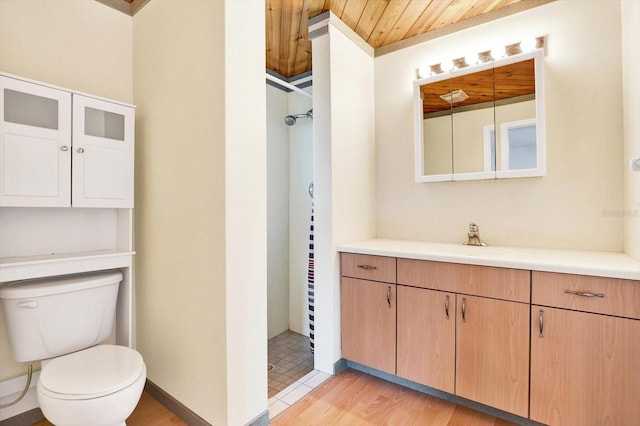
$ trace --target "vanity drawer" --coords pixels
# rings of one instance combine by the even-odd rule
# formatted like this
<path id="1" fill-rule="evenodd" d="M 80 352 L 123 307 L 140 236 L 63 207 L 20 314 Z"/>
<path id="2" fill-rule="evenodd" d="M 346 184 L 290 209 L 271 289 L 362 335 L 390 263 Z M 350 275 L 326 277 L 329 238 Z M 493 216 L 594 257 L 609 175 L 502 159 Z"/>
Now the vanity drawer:
<path id="1" fill-rule="evenodd" d="M 530 271 L 526 270 L 471 265 L 408 259 L 398 259 L 398 284 L 479 296 L 513 301 L 525 303 L 530 303 Z"/>
<path id="2" fill-rule="evenodd" d="M 554 273 L 534 271 L 532 278 L 532 304 L 555 307 L 588 312 L 640 319 L 640 281 L 569 274 Z"/>
<path id="3" fill-rule="evenodd" d="M 341 275 L 347 277 L 366 279 L 366 280 L 396 283 L 396 257 L 389 257 L 369 255 L 346 253 L 341 253 Z"/>

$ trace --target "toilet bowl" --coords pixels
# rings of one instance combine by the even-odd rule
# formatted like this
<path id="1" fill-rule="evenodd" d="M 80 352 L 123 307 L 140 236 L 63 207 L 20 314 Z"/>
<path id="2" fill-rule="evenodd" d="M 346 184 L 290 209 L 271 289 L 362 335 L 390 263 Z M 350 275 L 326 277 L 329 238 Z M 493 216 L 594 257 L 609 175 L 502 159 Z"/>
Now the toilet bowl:
<path id="1" fill-rule="evenodd" d="M 10 344 L 14 358 L 18 362 L 28 362 L 42 360 L 42 367 L 37 386 L 37 395 L 41 410 L 47 419 L 57 426 L 121 426 L 136 407 L 146 380 L 146 367 L 140 354 L 133 349 L 124 346 L 101 344 L 113 334 L 119 284 L 123 279 L 122 271 L 96 271 L 95 272 L 12 282 L 0 286 L 0 295 Z"/>
<path id="2" fill-rule="evenodd" d="M 139 353 L 127 347 L 112 345 L 100 345 L 49 360 L 44 361 L 37 387 L 38 400 L 43 414 L 49 421 L 58 426 L 115 426 L 125 425 L 125 420 L 133 412 L 140 398 L 146 379 L 146 367 Z"/>

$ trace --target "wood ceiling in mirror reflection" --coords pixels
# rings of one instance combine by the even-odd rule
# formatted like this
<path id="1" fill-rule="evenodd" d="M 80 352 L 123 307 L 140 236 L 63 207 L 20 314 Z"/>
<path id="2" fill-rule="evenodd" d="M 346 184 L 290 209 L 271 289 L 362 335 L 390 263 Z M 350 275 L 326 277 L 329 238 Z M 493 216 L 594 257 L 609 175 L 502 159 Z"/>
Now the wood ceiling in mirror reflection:
<path id="1" fill-rule="evenodd" d="M 551 0 L 266 0 L 266 67 L 286 77 L 291 77 L 311 70 L 311 43 L 308 37 L 308 19 L 330 10 L 371 46 L 378 48 L 396 43 L 485 15 L 488 20 L 497 18 L 546 3 Z"/>
<path id="2" fill-rule="evenodd" d="M 463 101 L 454 103 L 454 107 L 465 106 L 535 94 L 535 82 L 534 59 L 523 61 L 473 73 L 433 83 L 423 85 L 419 88 L 423 94 L 423 110 L 425 114 L 442 111 L 450 110 L 452 105 L 439 97 L 456 90 L 463 90 L 469 97 Z"/>

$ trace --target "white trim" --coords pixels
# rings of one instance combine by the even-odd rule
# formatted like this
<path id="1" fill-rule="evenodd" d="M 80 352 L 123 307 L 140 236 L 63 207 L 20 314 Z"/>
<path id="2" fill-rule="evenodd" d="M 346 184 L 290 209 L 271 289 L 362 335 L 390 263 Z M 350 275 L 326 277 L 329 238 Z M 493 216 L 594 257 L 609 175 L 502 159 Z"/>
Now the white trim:
<path id="1" fill-rule="evenodd" d="M 13 79 L 30 83 L 38 85 L 49 88 L 60 90 L 71 93 L 71 94 L 80 95 L 98 100 L 133 108 L 135 109 L 137 107 L 134 105 L 119 101 L 81 92 L 67 88 L 59 86 L 53 85 L 36 80 L 34 80 L 20 76 L 15 75 L 4 72 L 0 72 L 0 76 L 8 77 Z"/>
<path id="2" fill-rule="evenodd" d="M 31 410 L 38 407 L 36 386 L 41 371 L 37 371 L 33 373 L 28 392 L 22 400 L 16 404 L 0 410 L 0 421 L 2 421 Z M 18 377 L 0 382 L 0 404 L 7 403 L 17 398 L 22 391 L 26 383 L 27 375 L 23 375 Z"/>
<path id="3" fill-rule="evenodd" d="M 310 97 L 313 95 L 287 82 L 269 74 L 270 73 L 265 73 L 267 80 L 269 80 L 289 89 L 296 92 L 297 93 Z"/>

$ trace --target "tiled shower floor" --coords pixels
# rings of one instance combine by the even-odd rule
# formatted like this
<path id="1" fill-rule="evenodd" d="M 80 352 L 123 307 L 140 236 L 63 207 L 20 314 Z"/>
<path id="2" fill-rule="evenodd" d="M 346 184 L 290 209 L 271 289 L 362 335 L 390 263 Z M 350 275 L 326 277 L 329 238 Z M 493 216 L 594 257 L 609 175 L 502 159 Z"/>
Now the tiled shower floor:
<path id="1" fill-rule="evenodd" d="M 268 360 L 269 366 L 273 366 L 268 372 L 268 396 L 270 398 L 312 371 L 314 366 L 314 358 L 309 346 L 309 338 L 289 330 L 268 340 Z"/>

